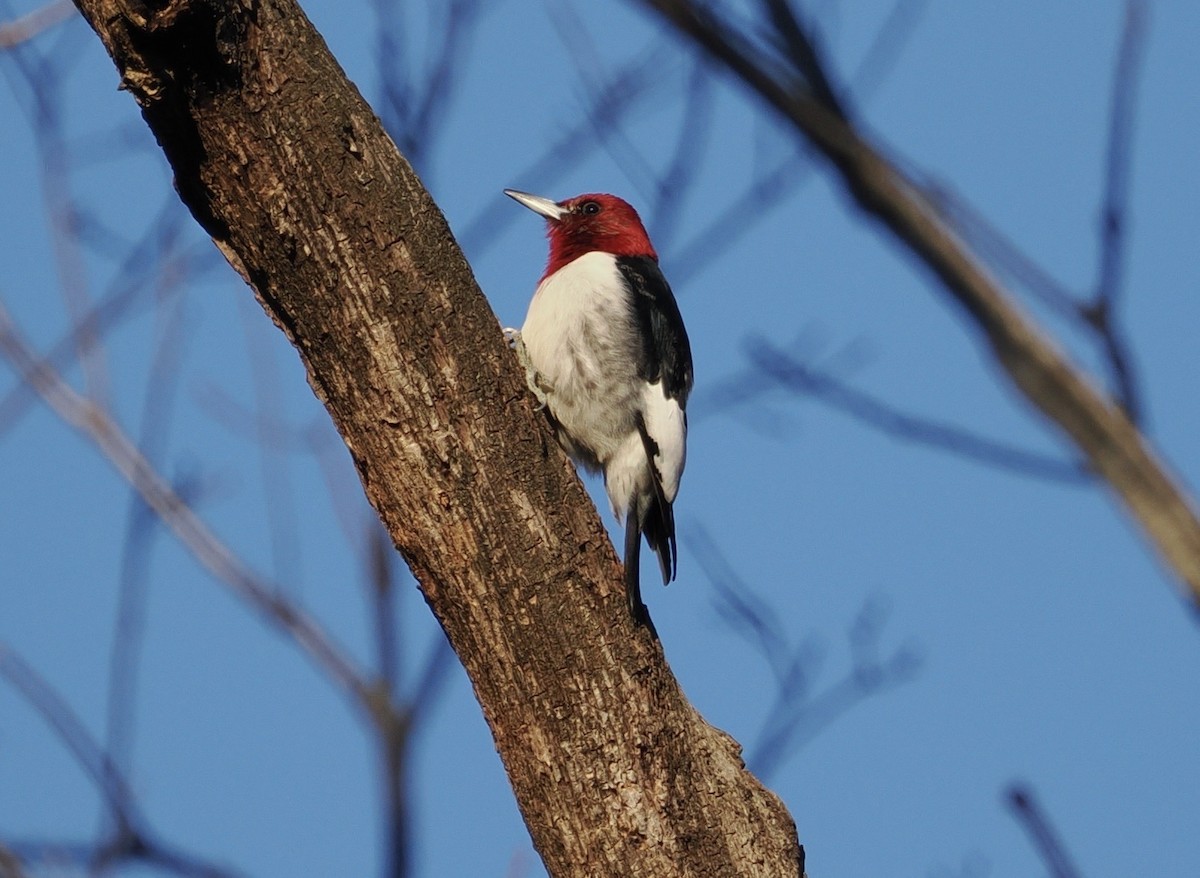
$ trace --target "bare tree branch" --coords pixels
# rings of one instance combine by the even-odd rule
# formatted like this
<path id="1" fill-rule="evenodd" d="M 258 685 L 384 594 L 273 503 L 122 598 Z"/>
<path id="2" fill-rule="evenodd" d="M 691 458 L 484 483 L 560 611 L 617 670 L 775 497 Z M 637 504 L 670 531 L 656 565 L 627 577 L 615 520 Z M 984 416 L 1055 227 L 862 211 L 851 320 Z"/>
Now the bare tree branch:
<path id="1" fill-rule="evenodd" d="M 877 602 L 867 602 L 849 630 L 852 664 L 846 676 L 819 692 L 813 690 L 824 654 L 812 638 L 805 638 L 793 645 L 777 614 L 729 564 L 704 526 L 689 527 L 689 544 L 707 578 L 716 591 L 721 620 L 763 656 L 775 679 L 775 693 L 754 745 L 749 750 L 747 762 L 759 776 L 770 777 L 789 756 L 866 698 L 912 679 L 921 662 L 915 647 L 903 646 L 884 659 L 878 655 L 885 609 Z"/>
<path id="2" fill-rule="evenodd" d="M 65 335 L 51 346 L 39 360 L 38 367 L 61 371 L 85 335 L 103 336 L 106 332 L 141 313 L 138 307 L 150 301 L 145 295 L 163 271 L 182 278 L 193 278 L 199 274 L 199 265 L 213 264 L 208 251 L 199 257 L 194 243 L 189 245 L 182 240 L 181 229 L 185 217 L 173 195 L 148 225 L 144 234 L 127 252 L 118 267 L 113 278 L 87 314 L 73 324 Z M 12 430 L 37 397 L 31 386 L 22 381 L 0 399 L 0 434 Z"/>
<path id="3" fill-rule="evenodd" d="M 983 464 L 1025 476 L 1064 484 L 1083 485 L 1093 482 L 1093 475 L 1080 465 L 1011 446 L 951 424 L 907 413 L 852 386 L 825 369 L 804 361 L 762 337 L 747 338 L 744 347 L 752 368 L 747 374 L 732 377 L 711 390 L 708 397 L 716 411 L 743 405 L 774 389 L 782 389 L 817 400 L 891 437 L 941 450 Z"/>
<path id="4" fill-rule="evenodd" d="M 58 693 L 10 647 L 0 641 L 0 675 L 10 683 L 53 730 L 100 793 L 114 825 L 107 839 L 99 845 L 68 845 L 53 843 L 10 842 L 6 853 L 27 864 L 60 860 L 65 853 L 70 860 L 98 871 L 123 862 L 134 860 L 154 865 L 170 873 L 191 878 L 233 878 L 235 873 L 169 847 L 156 839 L 136 804 L 126 780 L 107 754 L 101 750 L 80 719 Z M 7 867 L 0 857 L 0 871 Z"/>
<path id="5" fill-rule="evenodd" d="M 850 78 L 851 92 L 860 104 L 882 83 L 895 65 L 903 48 L 921 20 L 930 0 L 896 0 L 876 33 L 857 68 Z"/>
<path id="6" fill-rule="evenodd" d="M 773 209 L 795 193 L 798 187 L 809 179 L 813 168 L 809 160 L 814 152 L 806 143 L 800 150 L 758 172 L 742 192 L 721 210 L 712 212 L 715 218 L 670 256 L 672 277 L 681 288 L 706 267 L 716 261 L 759 223 L 768 218 Z M 918 20 L 927 0 L 897 0 L 875 36 L 850 80 L 852 93 L 860 102 L 867 99 L 896 60 Z M 655 225 L 655 241 L 662 238 L 659 228 Z M 673 249 L 669 245 L 659 249 L 669 252 Z M 687 112 L 684 121 L 691 118 L 693 112 Z"/>
<path id="7" fill-rule="evenodd" d="M 526 168 L 515 175 L 513 185 L 521 185 L 524 180 L 536 181 L 539 189 L 552 184 L 565 170 L 592 153 L 600 144 L 595 135 L 595 126 L 615 126 L 621 118 L 643 102 L 664 85 L 658 69 L 662 59 L 662 47 L 656 43 L 596 86 L 590 110 L 582 120 L 569 128 Z M 467 222 L 457 237 L 466 252 L 479 253 L 491 246 L 512 219 L 511 201 L 498 193 L 478 216 Z"/>
<path id="8" fill-rule="evenodd" d="M 1082 878 L 1072 862 L 1051 822 L 1037 802 L 1032 791 L 1026 784 L 1013 783 L 1006 792 L 1005 801 L 1017 821 L 1027 833 L 1053 878 Z"/>
<path id="9" fill-rule="evenodd" d="M 371 698 L 352 662 L 334 645 L 316 623 L 282 596 L 281 590 L 260 580 L 215 536 L 167 482 L 163 480 L 113 420 L 104 411 L 69 387 L 59 375 L 35 357 L 26 343 L 19 336 L 6 308 L 0 303 L 0 352 L 65 423 L 87 436 L 207 570 L 258 611 L 277 628 L 291 637 L 329 677 L 359 704 L 369 708 Z"/>
<path id="10" fill-rule="evenodd" d="M 845 117 L 847 113 L 843 97 L 839 95 L 827 72 L 827 66 L 822 59 L 822 54 L 809 28 L 802 26 L 790 0 L 762 0 L 775 40 L 785 52 L 794 70 L 801 78 L 801 87 L 809 91 L 815 99 L 826 108 L 839 116 Z"/>
<path id="11" fill-rule="evenodd" d="M 9 849 L 4 845 L 0 843 L 0 878 L 28 878 L 20 859 Z"/>
<path id="12" fill-rule="evenodd" d="M 1147 9 L 1141 0 L 1128 0 L 1112 90 L 1104 194 L 1100 226 L 1100 259 L 1094 299 L 1084 310 L 1085 317 L 1101 337 L 1112 374 L 1117 398 L 1135 423 L 1141 419 L 1142 407 L 1137 391 L 1129 349 L 1113 319 L 1123 284 L 1125 259 L 1125 234 L 1128 218 L 1128 194 L 1137 87 L 1145 41 Z"/>
<path id="13" fill-rule="evenodd" d="M 452 104 L 451 96 L 458 84 L 466 48 L 487 5 L 477 0 L 454 0 L 430 3 L 431 25 L 424 42 L 428 47 L 423 70 L 410 72 L 404 69 L 415 53 L 405 43 L 405 23 L 412 11 L 411 6 L 386 0 L 375 0 L 372 4 L 376 18 L 376 67 L 382 78 L 381 114 L 385 127 L 413 164 L 427 173 L 425 167 L 436 153 L 435 146 L 445 113 Z"/>
<path id="14" fill-rule="evenodd" d="M 150 552 L 159 520 L 136 491 L 131 490 L 119 567 L 117 610 L 110 653 L 106 732 L 106 749 L 116 766 L 125 774 L 131 771 L 138 671 L 143 643 L 145 604 L 149 586 Z M 172 420 L 171 415 L 185 345 L 180 301 L 177 297 L 164 301 L 156 348 L 148 375 L 139 440 L 139 449 L 149 462 L 157 461 L 163 451 Z"/>
<path id="15" fill-rule="evenodd" d="M 1200 523 L 1191 499 L 1159 460 L 1156 453 L 1115 401 L 1098 391 L 1090 377 L 1069 361 L 1013 301 L 926 196 L 849 123 L 807 92 L 776 76 L 761 64 L 752 40 L 715 16 L 711 9 L 688 0 L 640 0 L 679 33 L 727 68 L 826 157 L 860 207 L 877 220 L 937 277 L 948 297 L 972 322 L 1017 389 L 1076 444 L 1092 469 L 1106 481 L 1182 584 L 1193 608 L 1200 607 Z"/>
<path id="16" fill-rule="evenodd" d="M 0 51 L 12 48 L 31 39 L 74 16 L 76 12 L 74 5 L 70 0 L 51 0 L 53 1 L 9 22 L 0 23 Z"/>
<path id="17" fill-rule="evenodd" d="M 301 506 L 292 487 L 289 475 L 289 458 L 274 453 L 272 440 L 276 425 L 283 421 L 283 407 L 278 391 L 280 380 L 273 357 L 273 349 L 263 343 L 258 317 L 252 302 L 238 300 L 246 353 L 250 366 L 254 399 L 253 425 L 272 561 L 273 578 L 294 597 L 301 595 L 303 547 L 297 535 L 299 527 L 298 510 Z"/>

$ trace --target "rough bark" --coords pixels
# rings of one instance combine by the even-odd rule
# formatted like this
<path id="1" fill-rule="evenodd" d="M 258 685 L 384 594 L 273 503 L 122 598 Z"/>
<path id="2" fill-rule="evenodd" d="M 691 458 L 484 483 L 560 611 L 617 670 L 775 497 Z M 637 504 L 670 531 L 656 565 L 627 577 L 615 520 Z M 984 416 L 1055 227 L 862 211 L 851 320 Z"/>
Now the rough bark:
<path id="1" fill-rule="evenodd" d="M 736 742 L 705 723 L 683 697 L 649 631 L 634 627 L 625 608 L 620 566 L 592 505 L 530 402 L 498 326 L 438 209 L 298 7 L 289 0 L 76 0 L 100 36 L 173 167 L 179 195 L 301 354 L 312 386 L 346 441 L 366 489 L 473 682 L 533 840 L 552 876 L 798 876 L 804 867 L 793 823 L 782 804 L 744 769 Z"/>

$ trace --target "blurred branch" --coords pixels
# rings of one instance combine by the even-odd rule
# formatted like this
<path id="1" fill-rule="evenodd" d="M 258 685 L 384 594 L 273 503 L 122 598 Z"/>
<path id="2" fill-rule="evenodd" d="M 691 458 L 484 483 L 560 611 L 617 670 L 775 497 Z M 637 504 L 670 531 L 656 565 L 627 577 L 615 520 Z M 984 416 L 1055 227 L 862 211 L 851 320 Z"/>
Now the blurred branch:
<path id="1" fill-rule="evenodd" d="M 705 267 L 715 261 L 771 211 L 795 191 L 795 187 L 806 174 L 807 168 L 798 165 L 799 156 L 789 156 L 761 173 L 730 203 L 717 213 L 712 221 L 683 245 L 671 257 L 671 275 L 677 285 L 681 288 Z"/>
<path id="2" fill-rule="evenodd" d="M 725 67 L 825 156 L 859 206 L 882 225 L 938 278 L 947 297 L 971 321 L 1016 388 L 1077 445 L 1090 467 L 1110 485 L 1183 585 L 1193 608 L 1200 608 L 1200 524 L 1191 499 L 1158 459 L 1156 453 L 1115 401 L 1095 388 L 1092 378 L 1068 360 L 1036 324 L 1028 318 L 922 190 L 843 117 L 788 78 L 764 66 L 755 40 L 718 18 L 711 7 L 687 0 L 641 0 L 641 4 L 657 13 L 674 31 Z"/>
<path id="3" fill-rule="evenodd" d="M 319 413 L 303 423 L 293 424 L 286 420 L 266 418 L 258 429 L 254 426 L 258 420 L 252 408 L 236 400 L 223 388 L 215 384 L 203 384 L 197 395 L 197 404 L 214 422 L 231 433 L 250 442 L 263 442 L 276 453 L 306 454 L 319 466 L 342 536 L 355 554 L 362 550 L 360 516 L 363 498 L 359 485 L 348 476 L 350 470 L 346 463 L 343 443 L 326 418 Z"/>
<path id="4" fill-rule="evenodd" d="M 790 0 L 761 0 L 776 43 L 780 45 L 791 62 L 792 70 L 800 75 L 800 86 L 809 92 L 815 100 L 837 115 L 845 117 L 847 113 L 843 98 L 839 94 L 826 72 L 827 68 L 813 31 L 801 24 Z"/>
<path id="5" fill-rule="evenodd" d="M 954 454 L 984 465 L 1026 476 L 1064 484 L 1081 485 L 1092 482 L 1092 474 L 1077 464 L 1006 445 L 954 425 L 910 414 L 853 387 L 826 370 L 805 362 L 762 337 L 754 336 L 745 341 L 744 350 L 752 369 L 743 375 L 731 377 L 712 390 L 709 398 L 717 411 L 744 404 L 769 391 L 779 389 L 814 399 L 888 436 Z"/>
<path id="6" fill-rule="evenodd" d="M 1133 422 L 1138 422 L 1142 413 L 1142 406 L 1137 394 L 1129 350 L 1113 319 L 1124 278 L 1130 171 L 1138 78 L 1142 65 L 1148 10 L 1140 0 L 1128 0 L 1118 54 L 1111 98 L 1104 195 L 1100 227 L 1100 261 L 1094 299 L 1082 312 L 1102 340 L 1113 377 L 1117 397 Z"/>
<path id="7" fill-rule="evenodd" d="M 661 45 L 655 44 L 596 86 L 589 113 L 566 131 L 526 168 L 515 175 L 513 185 L 520 186 L 527 180 L 536 182 L 531 188 L 546 192 L 566 169 L 581 161 L 599 147 L 595 132 L 597 126 L 613 126 L 663 84 L 660 72 L 663 54 Z M 510 201 L 498 192 L 480 214 L 466 223 L 462 232 L 456 236 L 466 252 L 477 254 L 491 246 L 514 215 Z"/>
<path id="8" fill-rule="evenodd" d="M 930 0 L 896 0 L 871 42 L 856 70 L 850 78 L 851 93 L 860 103 L 883 82 L 896 64 L 902 51 L 923 15 Z"/>
<path id="9" fill-rule="evenodd" d="M 100 336 L 139 313 L 134 306 L 145 303 L 144 295 L 156 279 L 167 272 L 179 278 L 195 276 L 197 265 L 209 262 L 210 246 L 204 241 L 204 256 L 197 255 L 198 242 L 185 246 L 182 231 L 187 215 L 179 206 L 177 196 L 170 193 L 159 211 L 149 223 L 143 236 L 129 248 L 105 290 L 87 313 L 73 323 L 69 330 L 39 358 L 38 367 L 61 371 L 84 335 Z M 0 434 L 14 428 L 36 398 L 31 385 L 20 383 L 0 399 Z"/>
<path id="10" fill-rule="evenodd" d="M 299 525 L 296 511 L 301 508 L 291 484 L 289 458 L 275 453 L 271 441 L 277 425 L 285 420 L 280 390 L 281 382 L 273 355 L 274 347 L 267 343 L 267 328 L 261 325 L 261 310 L 249 299 L 240 299 L 238 305 L 254 397 L 252 420 L 266 515 L 265 520 L 271 553 L 273 578 L 281 587 L 286 585 L 294 597 L 302 593 L 302 543 L 298 537 Z"/>
<path id="11" fill-rule="evenodd" d="M 805 144 L 801 148 L 764 170 L 757 172 L 743 191 L 721 210 L 712 212 L 713 219 L 670 257 L 672 277 L 681 288 L 694 276 L 718 259 L 809 179 L 813 166 L 807 161 L 813 154 L 812 148 Z M 897 0 L 873 39 L 856 70 L 850 78 L 851 92 L 859 101 L 867 100 L 895 63 L 917 22 L 928 0 Z M 655 240 L 660 240 L 661 234 L 655 226 Z"/>
<path id="12" fill-rule="evenodd" d="M 1080 878 L 1080 874 L 1073 864 L 1047 815 L 1042 811 L 1029 787 L 1023 784 L 1013 783 L 1005 793 L 1005 800 L 1014 817 L 1027 833 L 1053 878 Z"/>
<path id="13" fill-rule="evenodd" d="M 901 647 L 885 658 L 878 654 L 886 608 L 878 601 L 867 602 L 848 632 L 852 666 L 845 677 L 819 692 L 812 691 L 823 655 L 811 637 L 793 645 L 775 613 L 731 566 L 703 526 L 690 528 L 689 543 L 704 573 L 715 590 L 721 620 L 763 656 L 775 680 L 775 694 L 757 738 L 745 760 L 759 777 L 767 778 L 793 753 L 867 698 L 912 679 L 921 662 L 918 652 L 913 646 Z"/>
<path id="14" fill-rule="evenodd" d="M 9 22 L 0 23 L 0 51 L 10 49 L 32 39 L 42 33 L 74 16 L 76 12 L 74 4 L 68 0 L 53 0 L 53 1 Z"/>
<path id="15" fill-rule="evenodd" d="M 31 131 L 34 136 L 42 198 L 48 219 L 54 267 L 58 275 L 58 289 L 72 324 L 72 336 L 76 341 L 76 357 L 83 374 L 85 395 L 102 404 L 110 400 L 109 374 L 100 335 L 89 330 L 86 318 L 93 306 L 82 242 L 80 216 L 72 192 L 73 158 L 65 137 L 66 105 L 62 95 L 66 66 L 59 57 L 45 55 L 32 45 L 14 46 L 8 56 L 29 92 Z"/>
<path id="16" fill-rule="evenodd" d="M 0 303 L 0 351 L 24 381 L 29 383 L 46 404 L 65 422 L 90 440 L 205 568 L 301 647 L 326 674 L 361 706 L 370 710 L 371 695 L 351 660 L 339 650 L 317 624 L 285 598 L 279 588 L 258 578 L 216 537 L 166 481 L 155 470 L 109 415 L 95 404 L 74 391 L 54 370 L 38 360 L 19 336 L 6 308 Z"/>
<path id="17" fill-rule="evenodd" d="M 399 645 L 395 573 L 396 555 L 385 530 L 374 516 L 368 521 L 365 553 L 368 585 L 371 589 L 378 689 L 390 696 L 381 702 L 384 711 L 374 717 L 382 756 L 385 812 L 384 819 L 387 854 L 386 875 L 397 878 L 411 874 L 412 844 L 411 810 L 408 780 L 414 734 L 419 724 L 431 714 L 452 663 L 452 650 L 440 631 L 435 633 L 414 680 L 404 683 L 401 662 L 404 654 Z M 397 710 L 389 706 L 400 704 Z"/>
<path id="18" fill-rule="evenodd" d="M 922 185 L 931 202 L 955 225 L 984 260 L 1020 285 L 1052 311 L 1086 333 L 1100 349 L 1110 373 L 1115 399 L 1134 423 L 1141 421 L 1143 412 L 1130 351 L 1115 318 L 1124 275 L 1129 180 L 1137 83 L 1143 60 L 1147 11 L 1143 2 L 1131 0 L 1127 4 L 1113 80 L 1105 169 L 1105 181 L 1101 209 L 1097 277 L 1092 293 L 1081 297 L 1054 278 L 967 202 L 943 184 L 927 181 Z"/>
<path id="19" fill-rule="evenodd" d="M 89 777 L 120 827 L 127 829 L 138 821 L 130 792 L 123 778 L 108 757 L 91 738 L 82 722 L 58 693 L 15 652 L 6 644 L 0 642 L 0 673 L 24 698 L 54 731 L 78 764 Z"/>
<path id="20" fill-rule="evenodd" d="M 1080 304 L 1074 292 L 1058 280 L 1023 251 L 1006 233 L 999 229 L 963 197 L 944 182 L 926 179 L 922 181 L 921 187 L 932 205 L 960 232 L 967 243 L 991 266 L 1006 277 L 1020 285 L 1034 298 L 1058 316 L 1071 321 L 1078 321 L 1080 316 Z"/>
<path id="21" fill-rule="evenodd" d="M 24 870 L 20 859 L 10 850 L 4 845 L 0 843 L 0 878 L 28 878 L 27 874 Z"/>
<path id="22" fill-rule="evenodd" d="M 675 235 L 685 199 L 699 170 L 712 131 L 714 100 L 710 75 L 698 60 L 688 77 L 682 119 L 674 150 L 664 171 L 657 175 L 654 208 L 650 223 L 656 239 L 664 249 L 669 246 Z"/>
<path id="23" fill-rule="evenodd" d="M 412 14 L 412 4 L 397 4 L 391 0 L 375 0 L 372 4 L 376 19 L 376 66 L 381 78 L 381 118 L 386 129 L 409 160 L 426 175 L 435 150 L 437 135 L 446 113 L 453 104 L 451 97 L 458 85 L 460 73 L 467 68 L 465 60 L 468 43 L 486 7 L 480 0 L 456 0 L 429 3 L 431 22 L 422 44 L 428 47 L 421 72 L 406 72 L 403 65 L 417 55 L 412 47 L 405 44 L 406 16 Z"/>
<path id="24" fill-rule="evenodd" d="M 88 436 L 131 485 L 146 508 L 153 511 L 205 567 L 301 647 L 357 703 L 379 737 L 385 765 L 390 877 L 407 876 L 409 867 L 407 758 L 416 718 L 425 716 L 437 697 L 451 654 L 444 638 L 437 636 L 407 698 L 396 691 L 399 667 L 389 558 L 380 562 L 388 547 L 375 546 L 374 586 L 378 599 L 375 605 L 382 686 L 369 683 L 314 622 L 288 601 L 280 587 L 257 578 L 208 530 L 180 495 L 157 474 L 150 462 L 100 407 L 75 393 L 44 360 L 38 361 L 18 334 L 6 310 L 0 304 L 0 352 L 62 420 Z M 128 713 L 132 700 L 130 680 L 136 660 L 131 629 L 138 598 L 127 591 L 122 600 L 120 646 L 114 653 L 114 686 L 110 708 L 110 737 L 123 748 L 128 745 Z M 106 863 L 125 856 L 149 856 L 139 834 L 126 831 L 133 822 L 114 807 L 118 825 L 114 831 L 116 841 L 102 850 Z M 191 861 L 160 848 L 151 850 L 155 864 L 181 875 L 214 876 L 224 874 L 204 867 L 193 868 Z M 268 441 L 273 417 L 269 414 L 259 425 L 258 440 Z"/>
<path id="25" fill-rule="evenodd" d="M 198 878 L 232 878 L 234 873 L 173 849 L 157 841 L 137 808 L 127 783 L 113 762 L 88 733 L 83 723 L 59 694 L 11 648 L 0 641 L 0 675 L 10 683 L 53 730 L 81 768 L 90 778 L 103 800 L 114 825 L 108 839 L 97 845 L 37 844 L 10 842 L 4 854 L 30 865 L 37 865 L 38 861 L 66 858 L 99 872 L 127 861 L 137 861 L 150 864 L 173 874 Z M 0 876 L 6 875 L 4 858 L 0 858 Z"/>
<path id="26" fill-rule="evenodd" d="M 117 609 L 110 651 L 106 730 L 106 749 L 118 769 L 125 773 L 131 771 L 134 737 L 138 670 L 144 641 L 146 601 L 149 588 L 151 549 L 159 520 L 136 491 L 131 489 L 119 565 Z M 139 449 L 149 462 L 155 463 L 162 454 L 167 440 L 187 336 L 184 331 L 182 296 L 164 297 L 154 353 L 150 365 L 142 410 Z M 161 295 L 173 288 L 178 280 L 164 251 L 155 262 L 162 270 Z"/>
<path id="27" fill-rule="evenodd" d="M 657 197 L 656 172 L 652 163 L 626 132 L 623 114 L 613 118 L 607 113 L 596 112 L 602 106 L 598 98 L 602 94 L 603 84 L 599 78 L 599 71 L 604 70 L 606 54 L 598 47 L 572 4 L 551 2 L 546 4 L 549 17 L 557 32 L 583 91 L 580 103 L 583 120 L 591 123 L 591 132 L 596 144 L 608 153 L 616 165 L 622 169 L 636 190 L 649 202 Z M 672 81 L 670 66 L 660 57 L 652 75 L 662 81 Z M 578 163 L 582 156 L 571 156 L 572 163 Z"/>

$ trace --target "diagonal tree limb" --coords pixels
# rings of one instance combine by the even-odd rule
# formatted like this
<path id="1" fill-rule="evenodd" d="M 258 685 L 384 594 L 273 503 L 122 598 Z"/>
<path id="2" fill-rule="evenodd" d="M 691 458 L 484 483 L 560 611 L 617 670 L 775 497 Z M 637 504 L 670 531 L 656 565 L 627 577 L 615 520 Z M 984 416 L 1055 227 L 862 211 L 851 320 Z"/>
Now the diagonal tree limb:
<path id="1" fill-rule="evenodd" d="M 80 9 L 101 38 L 172 166 L 181 198 L 299 351 L 313 387 L 342 434 L 365 488 L 472 680 L 535 844 L 552 876 L 800 876 L 804 862 L 793 822 L 779 801 L 745 770 L 736 743 L 704 722 L 683 696 L 649 630 L 635 627 L 625 607 L 620 565 L 591 502 L 525 391 L 523 378 L 438 209 L 294 2 L 283 0 L 171 0 L 151 6 L 136 0 L 79 0 Z"/>
<path id="2" fill-rule="evenodd" d="M 803 90 L 797 90 L 762 67 L 752 42 L 691 0 L 639 0 L 680 34 L 730 71 L 824 155 L 860 208 L 879 222 L 938 279 L 946 293 L 979 332 L 998 363 L 1025 397 L 1077 445 L 1084 457 L 1120 499 L 1182 585 L 1193 609 L 1200 608 L 1200 524 L 1193 502 L 1119 405 L 1099 390 L 1092 378 L 1069 360 L 992 277 L 919 187 L 915 186 L 849 122 Z"/>

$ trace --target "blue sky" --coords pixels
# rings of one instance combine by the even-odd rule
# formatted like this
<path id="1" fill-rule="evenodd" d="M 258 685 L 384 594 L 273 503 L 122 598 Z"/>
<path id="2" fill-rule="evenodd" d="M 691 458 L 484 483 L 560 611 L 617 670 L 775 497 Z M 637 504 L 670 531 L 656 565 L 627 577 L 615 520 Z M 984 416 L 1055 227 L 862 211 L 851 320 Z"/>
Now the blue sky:
<path id="1" fill-rule="evenodd" d="M 917 657 L 912 677 L 863 701 L 790 754 L 768 778 L 795 816 L 813 875 L 1040 875 L 1038 858 L 1000 800 L 1011 781 L 1031 783 L 1084 876 L 1183 875 L 1200 856 L 1200 766 L 1190 732 L 1200 723 L 1199 638 L 1172 582 L 1105 490 L 1017 476 L 880 434 L 820 403 L 774 393 L 722 408 L 718 390 L 747 368 L 747 338 L 792 346 L 842 379 L 902 410 L 1066 460 L 1069 450 L 1006 383 L 938 289 L 815 165 L 728 246 L 699 261 L 691 244 L 763 169 L 789 156 L 790 138 L 723 76 L 713 78 L 710 134 L 676 223 L 656 225 L 648 170 L 666 167 L 681 123 L 689 59 L 632 5 L 571 3 L 589 38 L 564 48 L 569 26 L 550 4 L 508 1 L 490 7 L 462 63 L 460 86 L 420 171 L 460 239 L 501 324 L 518 326 L 546 255 L 540 222 L 499 193 L 510 186 L 556 197 L 612 190 L 642 208 L 689 327 L 697 374 L 687 468 L 676 510 L 682 533 L 679 582 L 645 594 L 672 667 L 700 712 L 753 750 L 775 691 L 763 658 L 725 625 L 698 550 L 705 532 L 796 644 L 810 643 L 819 694 L 851 669 L 847 632 L 866 604 L 885 608 L 880 651 Z M 297 652 L 224 592 L 166 533 L 153 537 L 131 782 L 153 828 L 168 841 L 258 876 L 375 874 L 380 852 L 373 749 L 345 701 Z M 277 579 L 356 656 L 365 656 L 369 622 L 358 551 L 371 514 L 293 352 L 189 222 L 181 224 L 200 269 L 167 305 L 149 295 L 104 338 L 116 417 L 138 436 L 149 363 L 173 307 L 184 326 L 169 430 L 156 459 L 165 474 L 194 486 L 203 518 L 258 571 Z M 925 3 L 894 64 L 856 101 L 864 121 L 892 150 L 966 199 L 1073 291 L 1094 283 L 1108 100 L 1122 4 Z M 91 447 L 36 404 L 0 431 L 0 638 L 60 690 L 94 734 L 101 734 L 129 492 Z M 1200 182 L 1195 172 L 1200 6 L 1168 2 L 1152 7 L 1138 107 L 1123 323 L 1133 348 L 1152 441 L 1187 485 L 1200 482 L 1200 411 L 1195 403 Z M 416 875 L 541 875 L 468 682 L 456 665 L 415 750 Z M 88 158 L 67 181 L 98 225 L 130 241 L 163 216 L 171 178 L 97 40 L 76 20 L 34 44 L 67 72 L 60 102 L 71 144 Z M 0 55 L 0 226 L 4 263 L 0 299 L 39 350 L 69 327 L 54 263 L 26 90 L 11 57 Z M 0 685 L 0 837 L 86 839 L 98 824 L 97 795 L 60 744 L 13 690 Z M 652 55 L 658 87 L 606 138 L 595 132 L 556 173 L 530 171 L 547 146 L 579 125 L 592 84 L 636 58 Z M 379 95 L 369 6 L 312 1 L 304 6 L 369 101 Z M 816 4 L 836 70 L 856 71 L 892 3 Z M 321 458 L 287 449 L 264 455 L 243 413 L 261 408 L 315 435 Z M 410 670 L 440 633 L 409 582 L 397 617 Z M 92 246 L 84 254 L 87 295 L 100 299 L 116 266 Z M 1082 363 L 1096 359 L 1062 322 L 1025 300 Z M 416 12 L 408 48 L 419 65 L 424 29 Z M 8 368 L 0 369 L 0 400 L 14 387 Z M 34 5 L 9 1 L 4 18 Z"/>

